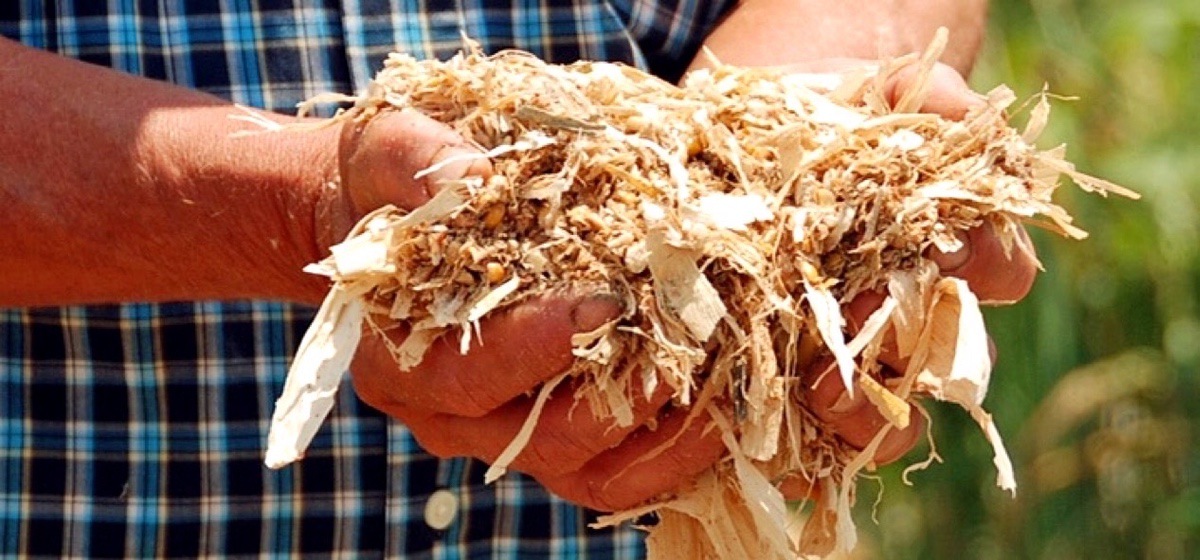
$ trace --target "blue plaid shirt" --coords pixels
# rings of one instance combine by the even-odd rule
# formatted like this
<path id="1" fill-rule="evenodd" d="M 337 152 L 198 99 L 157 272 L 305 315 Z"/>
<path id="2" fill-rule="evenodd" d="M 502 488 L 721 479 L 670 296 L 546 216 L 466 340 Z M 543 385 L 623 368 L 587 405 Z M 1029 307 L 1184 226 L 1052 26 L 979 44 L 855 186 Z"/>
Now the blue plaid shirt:
<path id="1" fill-rule="evenodd" d="M 262 458 L 269 418 L 289 361 L 313 310 L 273 302 L 187 302 L 0 311 L 0 557 L 200 557 L 263 556 L 462 558 L 629 558 L 642 556 L 641 536 L 631 528 L 597 531 L 585 528 L 594 515 L 551 497 L 533 480 L 512 474 L 489 486 L 482 484 L 485 465 L 469 460 L 440 460 L 423 452 L 405 429 L 362 404 L 348 387 L 302 463 L 276 472 L 263 467 Z M 32 46 L 124 71 L 198 88 L 240 103 L 289 113 L 297 103 L 318 93 L 361 91 L 388 52 L 399 50 L 433 58 L 453 54 L 464 32 L 490 51 L 516 46 L 558 63 L 583 58 L 626 61 L 673 79 L 732 0 L 701 2 L 694 0 L 514 0 L 506 3 L 477 0 L 77 0 L 0 2 L 0 34 Z M 428 522 L 424 510 L 436 491 L 451 515 L 449 526 Z"/>

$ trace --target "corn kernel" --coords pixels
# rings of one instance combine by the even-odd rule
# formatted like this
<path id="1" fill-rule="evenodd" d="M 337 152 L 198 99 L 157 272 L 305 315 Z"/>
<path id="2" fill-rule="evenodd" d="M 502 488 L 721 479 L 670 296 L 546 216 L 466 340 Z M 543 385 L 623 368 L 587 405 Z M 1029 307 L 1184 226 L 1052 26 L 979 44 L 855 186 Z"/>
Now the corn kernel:
<path id="1" fill-rule="evenodd" d="M 488 282 L 493 284 L 498 283 L 507 277 L 507 273 L 502 265 L 493 261 L 486 264 L 486 277 Z"/>
<path id="2" fill-rule="evenodd" d="M 483 217 L 483 225 L 490 229 L 495 229 L 500 225 L 506 213 L 506 209 L 503 205 L 497 204 L 488 208 Z"/>

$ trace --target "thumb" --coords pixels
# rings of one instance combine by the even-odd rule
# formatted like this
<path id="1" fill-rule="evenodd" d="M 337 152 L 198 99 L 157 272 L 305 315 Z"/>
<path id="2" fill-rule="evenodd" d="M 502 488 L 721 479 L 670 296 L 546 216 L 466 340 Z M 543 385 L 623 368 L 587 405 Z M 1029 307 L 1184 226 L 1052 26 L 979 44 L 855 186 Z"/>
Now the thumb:
<path id="1" fill-rule="evenodd" d="M 353 210 L 358 216 L 388 204 L 411 210 L 425 203 L 437 192 L 439 183 L 471 176 L 488 177 L 491 173 L 491 165 L 485 158 L 469 156 L 482 154 L 479 150 L 471 146 L 456 132 L 449 127 L 415 110 L 384 111 L 365 122 L 349 122 L 343 130 L 339 148 L 339 173 Z M 418 178 L 418 172 L 445 160 L 451 160 L 433 172 Z"/>
<path id="2" fill-rule="evenodd" d="M 920 108 L 920 112 L 937 114 L 950 119 L 959 120 L 965 116 L 969 109 L 984 104 L 985 98 L 971 89 L 959 72 L 942 62 L 933 66 L 928 77 L 928 95 Z M 900 69 L 890 76 L 885 86 L 885 95 L 889 103 L 894 106 L 912 89 L 919 86 L 918 80 L 920 68 L 918 64 L 910 64 Z"/>

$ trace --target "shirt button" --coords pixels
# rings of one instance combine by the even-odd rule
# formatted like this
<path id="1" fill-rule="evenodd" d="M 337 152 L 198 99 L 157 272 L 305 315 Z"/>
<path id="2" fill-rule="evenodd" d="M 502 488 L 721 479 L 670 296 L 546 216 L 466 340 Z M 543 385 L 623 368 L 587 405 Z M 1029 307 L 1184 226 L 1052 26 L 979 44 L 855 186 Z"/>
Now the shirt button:
<path id="1" fill-rule="evenodd" d="M 450 491 L 443 489 L 435 491 L 428 499 L 424 511 L 424 517 L 427 524 L 432 528 L 439 531 L 443 530 L 451 525 L 458 511 L 458 498 Z"/>

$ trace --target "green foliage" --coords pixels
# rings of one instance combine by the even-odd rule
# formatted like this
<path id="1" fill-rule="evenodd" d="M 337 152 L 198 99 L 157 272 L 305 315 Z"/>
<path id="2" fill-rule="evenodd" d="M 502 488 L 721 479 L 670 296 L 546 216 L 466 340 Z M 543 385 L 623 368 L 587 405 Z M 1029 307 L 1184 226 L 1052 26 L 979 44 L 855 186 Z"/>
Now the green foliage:
<path id="1" fill-rule="evenodd" d="M 1025 98 L 1048 86 L 1052 93 L 1079 99 L 1055 102 L 1043 147 L 1067 143 L 1069 157 L 1082 170 L 1142 192 L 1143 200 L 1104 199 L 1064 186 L 1058 197 L 1092 236 L 1079 243 L 1033 232 L 1046 270 L 1028 299 L 1013 307 L 990 310 L 987 321 L 1000 353 L 988 403 L 1012 451 L 1021 486 L 1014 500 L 995 487 L 990 451 L 965 414 L 948 406 L 932 406 L 938 451 L 946 463 L 912 474 L 913 488 L 899 482 L 900 465 L 883 470 L 885 495 L 872 520 L 870 483 L 861 486 L 859 515 L 869 555 L 881 558 L 1129 558 L 1180 559 L 1200 557 L 1200 406 L 1200 300 L 1200 50 L 1200 4 L 1192 0 L 1123 1 L 1119 0 L 993 1 L 989 39 L 972 83 L 982 91 L 1004 82 Z"/>

